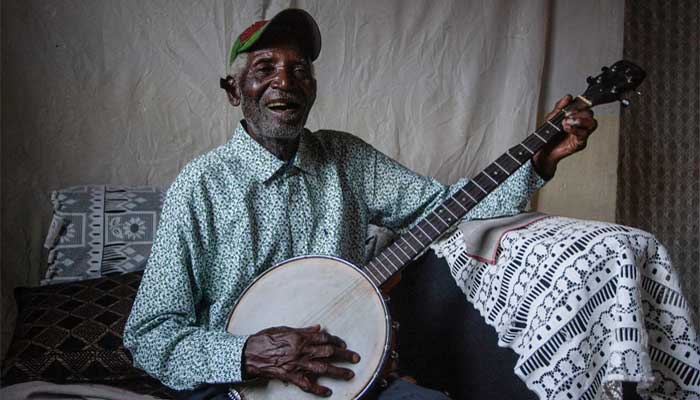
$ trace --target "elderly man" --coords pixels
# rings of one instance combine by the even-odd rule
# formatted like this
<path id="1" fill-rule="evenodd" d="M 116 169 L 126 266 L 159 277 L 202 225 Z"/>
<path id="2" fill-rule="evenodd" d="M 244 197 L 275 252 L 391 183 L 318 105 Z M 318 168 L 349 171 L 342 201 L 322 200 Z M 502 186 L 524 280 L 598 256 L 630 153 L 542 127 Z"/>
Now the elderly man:
<path id="1" fill-rule="evenodd" d="M 125 332 L 125 344 L 133 353 L 135 364 L 190 398 L 228 398 L 228 384 L 254 378 L 283 380 L 322 397 L 332 394 L 329 389 L 316 383 L 319 376 L 348 380 L 353 378 L 353 371 L 333 365 L 334 361 L 358 362 L 361 356 L 347 348 L 342 339 L 316 327 L 272 327 L 249 336 L 236 336 L 226 332 L 227 319 L 236 300 L 251 281 L 268 268 L 288 258 L 308 254 L 333 255 L 363 266 L 363 247 L 368 223 L 379 224 L 400 232 L 406 230 L 465 182 L 449 187 L 414 173 L 350 134 L 330 131 L 309 132 L 304 126 L 316 96 L 313 62 L 320 52 L 320 34 L 314 19 L 305 11 L 289 9 L 268 20 L 255 23 L 239 36 L 231 52 L 230 75 L 221 82 L 233 107 L 241 106 L 244 117 L 228 143 L 192 161 L 179 175 L 168 192 L 153 251 Z M 566 135 L 562 140 L 537 153 L 535 157 L 468 214 L 467 218 L 486 218 L 517 213 L 527 203 L 529 196 L 554 174 L 559 160 L 583 148 L 596 123 L 589 111 L 570 114 L 563 124 Z M 441 394 L 397 379 L 379 398 L 404 398 L 406 391 L 421 399 L 446 398 Z M 556 105 L 555 111 L 561 110 L 571 99 L 567 96 Z"/>

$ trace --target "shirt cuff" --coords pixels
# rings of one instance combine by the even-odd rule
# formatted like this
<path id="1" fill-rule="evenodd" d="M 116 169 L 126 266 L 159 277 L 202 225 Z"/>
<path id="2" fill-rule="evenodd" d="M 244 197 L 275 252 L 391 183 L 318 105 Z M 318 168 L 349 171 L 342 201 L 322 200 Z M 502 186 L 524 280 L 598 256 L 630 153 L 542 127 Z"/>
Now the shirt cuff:
<path id="1" fill-rule="evenodd" d="M 217 342 L 215 346 L 210 347 L 209 364 L 211 383 L 228 383 L 241 382 L 243 379 L 243 368 L 242 363 L 243 349 L 249 335 L 233 335 L 222 331 L 220 335 L 215 335 L 212 339 Z"/>
<path id="2" fill-rule="evenodd" d="M 536 170 L 531 160 L 528 161 L 529 165 L 528 166 L 531 170 L 529 186 L 537 190 L 543 187 L 547 182 L 553 178 L 553 176 L 549 178 L 542 177 Z"/>

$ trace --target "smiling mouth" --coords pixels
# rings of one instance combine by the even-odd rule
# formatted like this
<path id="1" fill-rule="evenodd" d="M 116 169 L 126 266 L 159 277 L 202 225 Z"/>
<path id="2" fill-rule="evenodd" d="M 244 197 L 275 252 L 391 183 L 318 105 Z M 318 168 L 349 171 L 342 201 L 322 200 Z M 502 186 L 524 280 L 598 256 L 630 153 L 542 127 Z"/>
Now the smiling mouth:
<path id="1" fill-rule="evenodd" d="M 293 101 L 275 101 L 267 104 L 267 108 L 273 111 L 279 112 L 294 111 L 300 110 L 302 108 L 301 104 Z"/>

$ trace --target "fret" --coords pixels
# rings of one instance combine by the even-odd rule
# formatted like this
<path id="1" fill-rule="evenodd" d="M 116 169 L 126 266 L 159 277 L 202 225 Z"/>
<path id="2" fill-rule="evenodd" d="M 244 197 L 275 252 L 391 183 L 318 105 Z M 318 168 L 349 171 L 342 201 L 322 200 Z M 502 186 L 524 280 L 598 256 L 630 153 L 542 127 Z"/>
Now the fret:
<path id="1" fill-rule="evenodd" d="M 398 246 L 398 241 L 397 241 L 394 243 L 399 250 L 405 255 L 408 261 L 412 260 L 413 258 L 412 256 L 408 255 L 409 254 L 405 252 L 404 249 L 403 250 L 399 244 Z"/>
<path id="2" fill-rule="evenodd" d="M 391 248 L 391 246 L 387 246 L 388 251 L 402 264 L 404 263 L 404 259 L 403 261 Z M 407 259 L 410 260 L 410 258 Z"/>
<path id="3" fill-rule="evenodd" d="M 512 158 L 510 154 L 506 153 L 503 153 L 497 160 L 498 163 L 507 170 L 509 174 L 511 174 L 518 170 L 520 166 L 520 164 Z"/>
<path id="4" fill-rule="evenodd" d="M 482 186 L 477 183 L 475 179 L 471 181 L 473 183 L 485 194 L 489 193 L 482 187 Z"/>
<path id="5" fill-rule="evenodd" d="M 525 149 L 523 145 L 519 143 L 519 145 L 513 147 L 508 151 L 512 155 L 510 156 L 515 156 L 518 161 L 521 165 L 523 164 L 530 159 L 531 155 L 529 154 L 527 149 Z"/>
<path id="6" fill-rule="evenodd" d="M 422 243 L 413 233 L 409 228 L 408 232 L 421 246 L 425 246 L 426 245 Z"/>
<path id="7" fill-rule="evenodd" d="M 450 198 L 455 201 L 455 203 L 459 205 L 464 211 L 466 214 L 469 211 L 463 204 L 453 197 Z"/>
<path id="8" fill-rule="evenodd" d="M 555 128 L 558 132 L 561 132 L 561 130 L 558 126 L 554 124 L 549 120 L 545 121 L 551 126 Z"/>
<path id="9" fill-rule="evenodd" d="M 509 156 L 520 165 L 524 164 L 521 162 L 510 153 L 510 150 L 509 150 L 505 153 Z"/>
<path id="10" fill-rule="evenodd" d="M 456 219 L 454 220 L 459 220 L 459 217 L 453 213 L 447 205 L 447 201 L 446 200 L 444 204 L 443 202 L 443 207 L 447 209 L 447 211 Z"/>
<path id="11" fill-rule="evenodd" d="M 552 132 L 554 131 L 548 126 L 544 126 L 538 131 L 541 133 L 541 137 L 548 141 L 552 139 L 555 136 L 556 132 Z"/>
<path id="12" fill-rule="evenodd" d="M 453 215 L 451 211 L 447 205 L 447 200 L 435 208 L 434 212 L 447 227 L 451 226 L 453 222 L 451 215 Z M 448 215 L 447 216 L 444 212 L 446 208 L 450 215 Z"/>
<path id="13" fill-rule="evenodd" d="M 386 265 L 380 260 L 379 256 L 380 256 L 384 253 L 380 253 L 377 257 L 376 259 L 380 266 L 391 276 L 392 273 Z M 383 275 L 379 269 L 376 270 L 381 274 L 384 279 L 386 279 L 385 275 L 384 277 Z"/>
<path id="14" fill-rule="evenodd" d="M 431 214 L 434 214 L 439 219 L 440 219 L 441 222 L 447 226 L 449 226 L 449 225 L 445 220 L 440 217 L 439 213 L 432 212 L 434 213 Z M 426 220 L 428 219 L 427 217 Z"/>
<path id="15" fill-rule="evenodd" d="M 384 252 L 383 252 L 378 255 L 380 256 L 384 256 L 385 260 L 387 260 L 392 267 L 396 270 L 398 270 L 397 266 L 388 258 Z M 391 276 L 394 271 L 389 271 L 387 268 L 387 272 L 389 272 L 389 276 Z"/>
<path id="16" fill-rule="evenodd" d="M 545 143 L 546 145 L 546 142 L 543 143 L 534 136 L 530 135 L 532 136 L 527 137 L 523 143 L 525 145 L 535 152 L 542 148 Z"/>
<path id="17" fill-rule="evenodd" d="M 503 172 L 509 175 L 510 173 L 497 162 L 499 161 L 495 161 L 494 164 L 500 168 Z"/>
<path id="18" fill-rule="evenodd" d="M 497 185 L 500 183 L 498 182 L 494 179 L 487 173 L 485 175 L 492 181 L 493 181 L 495 185 Z"/>
<path id="19" fill-rule="evenodd" d="M 484 171 L 485 171 L 487 175 L 495 181 L 496 185 L 500 184 L 508 178 L 508 173 L 506 173 L 504 177 L 501 171 L 503 169 L 499 169 L 496 165 L 495 167 L 495 163 L 493 163 L 487 167 Z M 491 172 L 489 173 L 488 171 L 490 168 Z"/>
<path id="20" fill-rule="evenodd" d="M 496 182 L 491 178 L 487 175 L 486 171 L 482 171 L 472 180 L 476 183 L 488 193 L 492 191 L 498 186 L 498 182 Z M 496 183 L 492 183 L 493 180 Z"/>
<path id="21" fill-rule="evenodd" d="M 537 131 L 536 131 L 532 134 L 534 135 L 538 138 L 544 143 L 546 144 L 547 142 L 547 140 L 543 138 L 543 137 L 539 135 Z"/>
<path id="22" fill-rule="evenodd" d="M 420 226 L 420 222 L 415 226 L 430 240 L 428 241 L 432 241 L 432 240 L 431 236 L 426 233 Z"/>
<path id="23" fill-rule="evenodd" d="M 472 196 L 469 192 L 462 187 L 463 188 L 460 188 L 461 191 L 467 194 L 467 195 L 475 204 L 479 202 L 473 197 Z"/>
<path id="24" fill-rule="evenodd" d="M 525 145 L 525 142 L 522 142 L 520 145 L 527 150 L 530 154 L 534 154 L 535 152 L 529 148 L 529 147 Z"/>
<path id="25" fill-rule="evenodd" d="M 404 243 L 410 247 L 413 252 L 417 255 L 420 252 L 416 250 L 405 237 L 406 236 L 404 236 L 400 239 L 404 241 Z M 410 233 L 410 229 L 408 232 Z"/>
<path id="26" fill-rule="evenodd" d="M 429 216 L 425 218 L 424 221 L 426 221 L 433 229 L 434 230 L 439 234 L 441 234 L 441 231 L 439 230 L 430 222 L 429 217 L 431 215 L 427 215 Z M 420 223 L 416 225 L 419 226 Z M 432 238 L 431 239 L 432 241 Z"/>
<path id="27" fill-rule="evenodd" d="M 381 282 L 381 279 L 378 279 L 376 276 L 374 272 L 378 273 L 382 278 L 382 279 L 386 279 L 386 277 L 381 274 L 381 273 L 376 266 L 376 262 L 374 266 L 371 261 L 369 264 L 370 267 L 366 269 L 373 277 L 373 278 L 379 282 Z"/>

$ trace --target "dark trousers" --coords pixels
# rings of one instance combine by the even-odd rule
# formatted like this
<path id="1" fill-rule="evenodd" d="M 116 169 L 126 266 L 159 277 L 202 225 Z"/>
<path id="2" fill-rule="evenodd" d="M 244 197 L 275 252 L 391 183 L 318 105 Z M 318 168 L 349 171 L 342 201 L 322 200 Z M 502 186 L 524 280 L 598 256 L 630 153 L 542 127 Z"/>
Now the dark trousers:
<path id="1" fill-rule="evenodd" d="M 422 387 L 399 379 L 392 382 L 379 396 L 377 400 L 450 400 L 447 396 L 440 392 Z M 207 385 L 194 390 L 178 392 L 177 400 L 236 400 L 235 395 L 229 395 L 228 385 Z"/>

